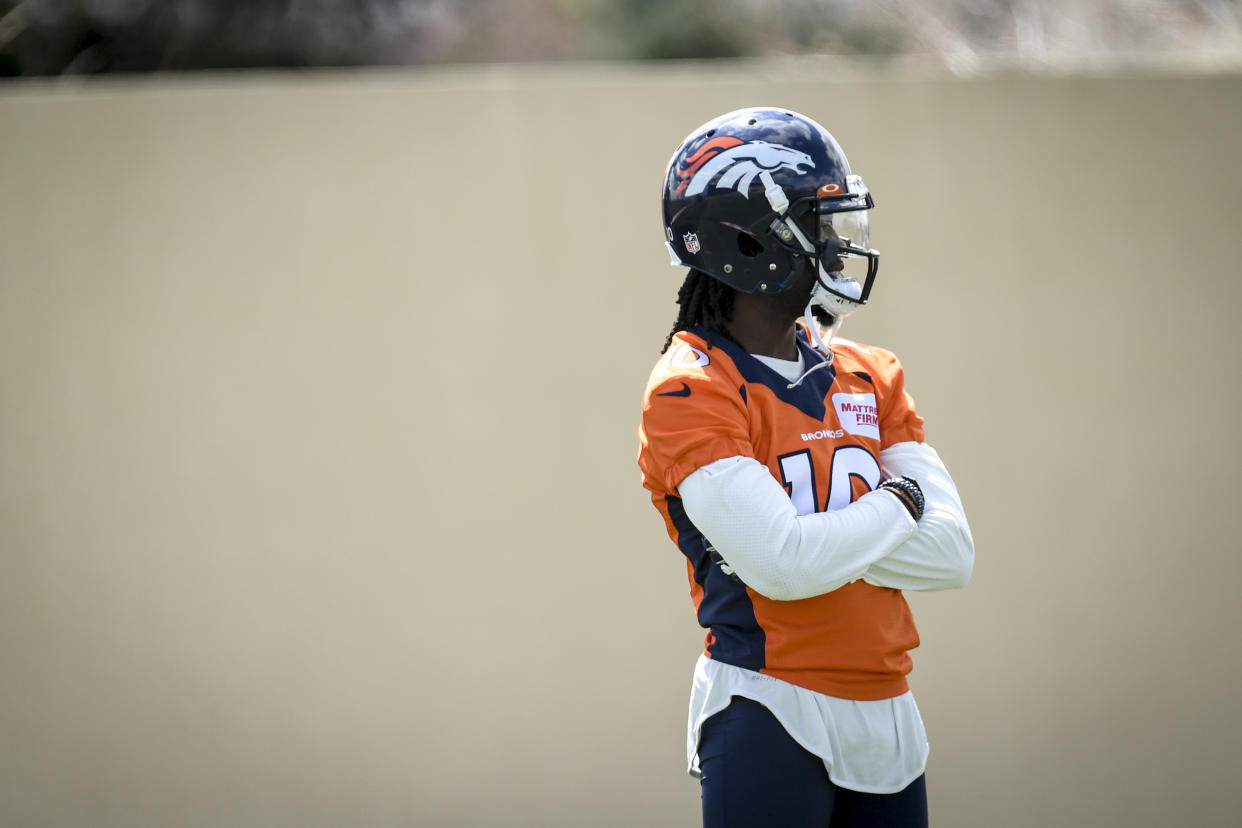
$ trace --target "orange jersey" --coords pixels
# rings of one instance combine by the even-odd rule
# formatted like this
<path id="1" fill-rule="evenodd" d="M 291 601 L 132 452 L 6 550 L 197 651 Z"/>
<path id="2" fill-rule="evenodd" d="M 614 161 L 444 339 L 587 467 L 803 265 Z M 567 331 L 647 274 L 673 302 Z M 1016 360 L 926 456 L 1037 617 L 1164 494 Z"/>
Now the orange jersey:
<path id="1" fill-rule="evenodd" d="M 644 396 L 638 460 L 646 486 L 671 538 L 686 557 L 691 595 L 699 622 L 707 629 L 705 655 L 832 696 L 861 700 L 888 698 L 906 692 L 911 660 L 908 653 L 920 640 L 902 592 L 857 581 L 826 594 L 795 601 L 774 601 L 749 588 L 721 564 L 720 557 L 688 518 L 676 488 L 688 474 L 714 461 L 733 456 L 755 457 L 784 486 L 800 515 L 842 508 L 877 486 L 881 479 L 879 451 L 897 443 L 924 440 L 923 422 L 905 389 L 901 364 L 890 351 L 838 340 L 833 343 L 834 363 L 812 373 L 797 387 L 720 334 L 710 349 L 697 331 L 680 331 L 653 371 Z M 797 342 L 808 368 L 825 360 L 809 344 L 800 328 Z"/>

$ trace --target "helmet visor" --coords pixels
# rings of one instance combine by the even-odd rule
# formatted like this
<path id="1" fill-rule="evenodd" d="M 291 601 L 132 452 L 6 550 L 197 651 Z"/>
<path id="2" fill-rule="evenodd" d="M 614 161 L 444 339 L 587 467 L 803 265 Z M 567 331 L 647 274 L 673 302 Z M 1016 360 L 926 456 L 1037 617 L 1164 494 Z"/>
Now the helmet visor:
<path id="1" fill-rule="evenodd" d="M 870 235 L 868 210 L 854 210 L 856 211 L 820 213 L 818 217 L 818 240 L 820 244 L 831 243 L 829 250 L 833 246 L 851 247 L 866 250 L 870 245 Z"/>
<path id="2" fill-rule="evenodd" d="M 820 213 L 817 217 L 817 239 L 821 265 L 831 278 L 852 279 L 862 284 L 868 275 L 870 239 L 868 212 L 864 209 L 844 212 Z"/>

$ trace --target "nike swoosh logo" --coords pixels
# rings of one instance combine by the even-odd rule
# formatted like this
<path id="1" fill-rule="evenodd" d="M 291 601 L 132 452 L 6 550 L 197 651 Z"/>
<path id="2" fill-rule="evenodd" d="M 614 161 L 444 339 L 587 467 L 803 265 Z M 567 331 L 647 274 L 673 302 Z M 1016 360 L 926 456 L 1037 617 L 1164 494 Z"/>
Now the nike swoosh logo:
<path id="1" fill-rule="evenodd" d="M 658 396 L 672 396 L 687 397 L 691 395 L 691 390 L 687 383 L 683 382 L 680 390 L 657 393 Z"/>

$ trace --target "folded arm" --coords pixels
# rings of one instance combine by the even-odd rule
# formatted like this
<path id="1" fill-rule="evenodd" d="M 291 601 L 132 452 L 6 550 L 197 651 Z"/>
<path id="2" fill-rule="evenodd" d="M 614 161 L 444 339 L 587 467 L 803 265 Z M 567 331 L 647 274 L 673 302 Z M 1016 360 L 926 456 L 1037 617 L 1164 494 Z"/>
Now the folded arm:
<path id="1" fill-rule="evenodd" d="M 868 584 L 905 590 L 937 590 L 963 587 L 972 574 L 974 555 L 973 539 L 956 486 L 936 451 L 924 442 L 902 442 L 881 451 L 880 462 L 885 476 L 908 476 L 918 481 L 926 502 L 925 511 L 913 536 L 870 565 L 863 578 Z"/>
<path id="2" fill-rule="evenodd" d="M 774 600 L 796 600 L 830 592 L 869 573 L 875 564 L 914 537 L 918 527 L 898 497 L 886 491 L 870 492 L 842 509 L 798 516 L 787 492 L 764 465 L 749 457 L 729 457 L 699 468 L 679 483 L 678 490 L 688 517 L 747 586 Z"/>

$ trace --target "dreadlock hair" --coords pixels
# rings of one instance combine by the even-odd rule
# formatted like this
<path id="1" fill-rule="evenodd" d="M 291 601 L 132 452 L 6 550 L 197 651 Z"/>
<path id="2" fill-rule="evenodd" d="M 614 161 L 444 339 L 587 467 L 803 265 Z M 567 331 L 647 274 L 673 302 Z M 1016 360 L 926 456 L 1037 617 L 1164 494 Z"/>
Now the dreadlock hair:
<path id="1" fill-rule="evenodd" d="M 687 274 L 678 292 L 677 301 L 680 310 L 660 352 L 665 354 L 676 333 L 697 326 L 703 330 L 708 349 L 713 346 L 713 331 L 728 335 L 728 325 L 732 318 L 736 292 L 733 288 L 701 271 L 690 269 Z"/>

